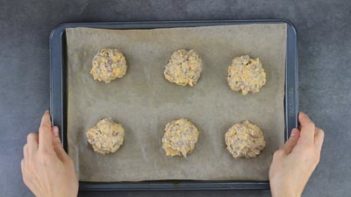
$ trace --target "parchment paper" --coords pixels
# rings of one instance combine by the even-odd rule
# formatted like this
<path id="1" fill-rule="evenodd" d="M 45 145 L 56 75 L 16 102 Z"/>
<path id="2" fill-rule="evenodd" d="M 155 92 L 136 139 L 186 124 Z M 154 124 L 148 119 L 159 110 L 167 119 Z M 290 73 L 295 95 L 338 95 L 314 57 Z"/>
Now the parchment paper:
<path id="1" fill-rule="evenodd" d="M 284 110 L 283 106 L 286 41 L 286 24 L 255 24 L 253 25 L 240 25 L 144 30 L 114 30 L 83 28 L 66 29 L 67 41 L 68 75 L 68 123 L 67 127 L 69 155 L 73 158 L 81 180 L 102 182 L 109 181 L 130 181 L 175 179 L 198 180 L 267 180 L 268 168 L 272 158 L 272 153 L 284 142 Z M 261 58 L 268 80 L 260 93 L 243 96 L 230 90 L 226 81 L 227 68 L 233 57 L 246 54 Z M 224 134 L 233 123 L 249 119 L 263 129 L 267 145 L 262 154 L 256 159 L 233 159 L 225 148 Z M 169 121 L 182 116 L 190 119 L 200 128 L 200 137 L 195 149 L 186 159 L 166 157 L 161 147 L 161 141 L 165 124 Z M 180 48 L 195 49 L 203 59 L 204 67 L 200 80 L 194 88 L 182 87 L 170 83 L 165 80 L 163 74 L 164 67 L 173 51 Z M 121 149 L 114 154 L 105 156 L 95 153 L 87 142 L 85 132 L 103 117 L 110 117 L 124 125 L 126 131 L 125 142 Z M 125 53 L 129 68 L 126 76 L 109 84 L 94 81 L 89 73 L 92 59 L 98 50 L 105 47 L 116 47 Z"/>

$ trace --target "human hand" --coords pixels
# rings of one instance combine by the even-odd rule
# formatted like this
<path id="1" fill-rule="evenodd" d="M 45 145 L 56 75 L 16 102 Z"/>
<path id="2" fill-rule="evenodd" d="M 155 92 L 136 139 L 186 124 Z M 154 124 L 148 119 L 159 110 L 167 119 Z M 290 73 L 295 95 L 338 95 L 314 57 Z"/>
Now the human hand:
<path id="1" fill-rule="evenodd" d="M 78 181 L 75 172 L 73 162 L 64 150 L 60 142 L 59 131 L 56 126 L 52 127 L 51 124 L 49 111 L 44 113 L 39 130 L 39 136 L 35 133 L 30 133 L 27 137 L 27 144 L 24 145 L 23 150 L 24 157 L 21 162 L 21 166 L 23 181 L 36 197 L 76 197 L 78 192 Z"/>
<path id="2" fill-rule="evenodd" d="M 301 195 L 307 182 L 320 160 L 320 155 L 325 133 L 321 129 L 316 127 L 309 117 L 300 111 L 299 115 L 300 129 L 296 128 L 292 130 L 291 135 L 287 142 L 278 150 L 274 154 L 272 163 L 270 167 L 269 175 L 271 191 L 273 197 L 297 197 Z"/>

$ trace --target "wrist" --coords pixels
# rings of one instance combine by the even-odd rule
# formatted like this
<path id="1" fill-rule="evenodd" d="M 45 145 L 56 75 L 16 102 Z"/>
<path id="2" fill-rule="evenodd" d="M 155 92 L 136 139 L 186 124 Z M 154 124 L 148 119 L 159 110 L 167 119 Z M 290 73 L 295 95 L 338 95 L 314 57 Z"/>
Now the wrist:
<path id="1" fill-rule="evenodd" d="M 63 197 L 61 196 L 69 197 L 76 197 L 79 195 L 71 192 L 66 194 L 65 193 L 64 191 L 63 193 L 52 195 L 52 197 Z"/>
<path id="2" fill-rule="evenodd" d="M 271 191 L 272 197 L 301 197 L 301 194 L 299 192 L 286 190 L 277 190 L 271 189 Z"/>

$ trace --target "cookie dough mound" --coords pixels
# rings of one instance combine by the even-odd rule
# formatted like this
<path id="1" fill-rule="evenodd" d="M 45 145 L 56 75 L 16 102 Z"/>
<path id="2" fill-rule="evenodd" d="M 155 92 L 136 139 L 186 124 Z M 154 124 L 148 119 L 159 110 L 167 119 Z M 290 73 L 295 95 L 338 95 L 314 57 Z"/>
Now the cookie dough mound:
<path id="1" fill-rule="evenodd" d="M 187 119 L 181 118 L 182 119 L 174 120 L 166 124 L 165 131 L 164 135 L 162 139 L 162 147 L 164 150 L 167 156 L 181 156 L 186 157 L 188 153 L 192 152 L 195 147 L 196 142 L 197 143 L 199 135 L 199 131 L 197 127 L 191 122 Z"/>
<path id="2" fill-rule="evenodd" d="M 110 83 L 111 81 L 116 79 L 118 78 L 122 78 L 126 73 L 127 69 L 127 65 L 125 57 L 118 49 L 104 48 L 100 50 L 99 50 L 97 54 L 94 56 L 92 63 L 92 68 L 90 72 L 94 79 L 101 82 L 102 81 L 106 83 Z"/>
<path id="3" fill-rule="evenodd" d="M 101 154 L 108 154 L 116 152 L 121 146 L 123 144 L 125 132 L 124 129 L 121 124 L 116 123 L 110 119 L 109 118 L 105 118 L 101 120 L 95 125 L 95 126 L 91 128 L 86 132 L 86 136 L 88 141 L 92 146 L 94 151 Z"/>
<path id="4" fill-rule="evenodd" d="M 225 134 L 225 142 L 227 146 L 227 150 L 231 153 L 234 158 L 252 158 L 257 157 L 264 148 L 266 143 L 265 142 L 262 130 L 257 126 L 246 120 L 240 123 L 234 124 Z"/>
<path id="5" fill-rule="evenodd" d="M 181 49 L 174 52 L 173 53 L 168 63 L 165 67 L 164 74 L 165 77 L 169 82 L 174 83 L 181 86 L 185 86 L 187 85 L 191 86 L 191 87 L 196 85 L 197 81 L 199 80 L 202 69 L 202 61 L 198 54 L 193 50 L 189 50 Z"/>
<path id="6" fill-rule="evenodd" d="M 261 88 L 265 85 L 266 81 L 266 74 L 262 66 L 262 64 L 259 58 L 253 59 L 247 55 L 243 56 L 237 57 L 232 60 L 232 64 L 228 68 L 228 73 L 227 80 L 230 87 L 233 91 L 240 91 L 244 96 L 250 92 L 255 93 L 259 92 Z"/>

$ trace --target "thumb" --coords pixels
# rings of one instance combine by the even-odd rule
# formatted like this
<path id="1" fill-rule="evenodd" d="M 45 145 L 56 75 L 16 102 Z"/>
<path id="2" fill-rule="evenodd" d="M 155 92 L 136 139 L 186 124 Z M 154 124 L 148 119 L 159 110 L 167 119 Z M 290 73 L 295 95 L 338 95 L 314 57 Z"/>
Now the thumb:
<path id="1" fill-rule="evenodd" d="M 55 126 L 52 128 L 53 134 L 53 143 L 54 149 L 57 155 L 61 161 L 65 162 L 67 159 L 67 155 L 61 143 L 61 141 L 59 135 L 59 130 L 57 126 Z"/>
<path id="2" fill-rule="evenodd" d="M 299 138 L 300 132 L 298 129 L 295 128 L 293 129 L 292 130 L 289 138 L 283 146 L 283 149 L 286 154 L 288 154 L 292 151 L 296 144 Z"/>

